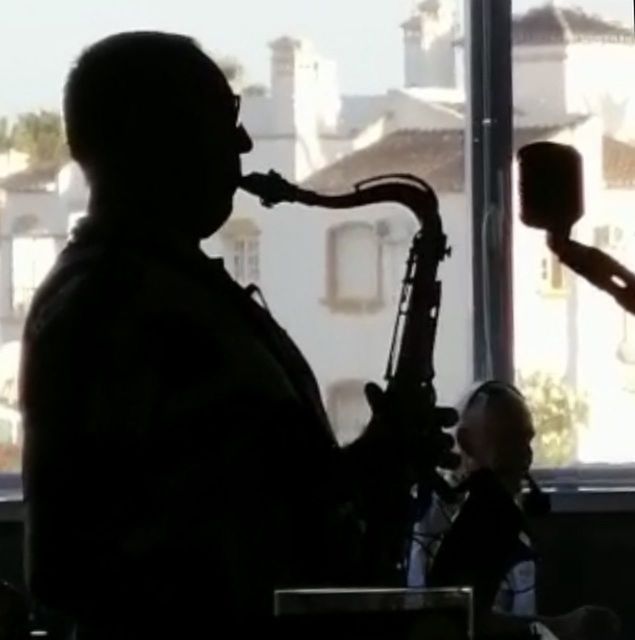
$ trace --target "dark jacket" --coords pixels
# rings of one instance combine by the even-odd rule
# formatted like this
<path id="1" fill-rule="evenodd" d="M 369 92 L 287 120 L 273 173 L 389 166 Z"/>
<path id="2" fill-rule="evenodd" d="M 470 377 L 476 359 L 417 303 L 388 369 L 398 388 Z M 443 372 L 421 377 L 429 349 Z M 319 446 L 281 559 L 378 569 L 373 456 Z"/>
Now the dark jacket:
<path id="1" fill-rule="evenodd" d="M 346 515 L 348 507 L 339 482 L 340 453 L 328 423 L 314 376 L 298 349 L 270 315 L 227 275 L 221 263 L 200 253 L 178 255 L 153 242 L 108 232 L 89 220 L 65 250 L 35 298 L 25 327 L 21 393 L 25 425 L 24 483 L 27 514 L 28 579 L 35 598 L 79 620 L 155 616 L 156 612 L 185 611 L 214 615 L 269 615 L 274 587 L 346 583 L 353 578 L 359 534 L 356 519 Z"/>

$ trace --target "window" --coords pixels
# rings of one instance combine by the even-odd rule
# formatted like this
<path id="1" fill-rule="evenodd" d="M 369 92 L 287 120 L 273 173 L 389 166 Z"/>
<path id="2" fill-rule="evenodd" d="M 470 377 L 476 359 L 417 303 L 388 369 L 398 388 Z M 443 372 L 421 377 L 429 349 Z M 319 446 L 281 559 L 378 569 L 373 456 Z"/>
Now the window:
<path id="1" fill-rule="evenodd" d="M 436 387 L 440 402 L 455 404 L 473 379 L 472 237 L 470 219 L 470 182 L 465 160 L 467 92 L 463 58 L 461 0 L 418 2 L 321 0 L 318 4 L 283 0 L 233 0 L 219 13 L 218 4 L 186 0 L 182 3 L 99 3 L 99 20 L 95 20 L 95 7 L 69 0 L 42 4 L 41 23 L 49 25 L 44 32 L 36 28 L 23 0 L 3 0 L 2 9 L 12 20 L 0 21 L 0 50 L 7 61 L 19 57 L 21 64 L 0 66 L 0 80 L 4 98 L 0 112 L 22 128 L 14 143 L 29 152 L 26 162 L 0 188 L 0 226 L 8 213 L 35 211 L 57 241 L 66 236 L 86 207 L 86 194 L 75 178 L 78 167 L 66 165 L 60 122 L 50 115 L 37 119 L 22 116 L 43 108 L 58 113 L 63 79 L 79 53 L 90 43 L 107 34 L 145 27 L 192 34 L 214 56 L 239 62 L 223 65 L 235 92 L 241 95 L 240 119 L 253 139 L 255 149 L 243 157 L 243 172 L 274 170 L 303 188 L 326 194 L 351 193 L 357 183 L 378 176 L 405 172 L 428 181 L 438 195 L 443 226 L 454 252 L 439 269 L 442 286 L 441 316 L 435 347 Z M 270 211 L 240 189 L 234 197 L 234 212 L 225 226 L 203 248 L 211 255 L 222 257 L 227 270 L 240 284 L 256 283 L 264 292 L 268 308 L 300 348 L 313 369 L 338 431 L 345 439 L 356 433 L 367 415 L 362 383 L 383 379 L 410 243 L 421 225 L 403 205 L 387 200 L 341 211 L 289 202 Z M 0 305 L 15 325 L 11 338 L 20 334 L 22 317 L 57 251 L 49 236 L 22 229 L 2 229 L 3 240 L 13 248 L 13 275 L 0 271 Z M 188 169 L 188 157 L 165 158 Z M 178 135 L 180 122 L 170 122 L 167 135 Z M 0 168 L 7 164 L 0 138 Z M 40 63 L 54 49 L 50 67 Z"/>
<path id="2" fill-rule="evenodd" d="M 229 271 L 238 282 L 242 284 L 256 283 L 260 281 L 259 254 L 259 242 L 257 238 L 246 238 L 234 238 L 227 242 L 226 254 Z"/>
<path id="3" fill-rule="evenodd" d="M 376 311 L 382 306 L 382 260 L 380 239 L 377 230 L 371 223 L 348 223 L 329 230 L 328 245 L 327 288 L 327 302 L 333 309 L 352 312 Z"/>
<path id="4" fill-rule="evenodd" d="M 565 289 L 565 273 L 564 268 L 559 259 L 552 254 L 546 252 L 541 261 L 540 284 L 542 293 L 548 295 L 560 295 L 564 293 Z"/>
<path id="5" fill-rule="evenodd" d="M 635 318 L 630 314 L 623 312 L 622 323 L 622 337 L 618 349 L 618 358 L 625 364 L 635 366 Z"/>
<path id="6" fill-rule="evenodd" d="M 53 238 L 34 236 L 16 236 L 12 241 L 12 310 L 19 317 L 25 316 L 36 290 L 53 265 L 56 255 L 56 246 Z"/>
<path id="7" fill-rule="evenodd" d="M 624 239 L 623 229 L 612 225 L 602 225 L 594 228 L 594 246 L 601 249 L 614 249 L 620 246 Z"/>
<path id="8" fill-rule="evenodd" d="M 237 219 L 230 222 L 223 230 L 223 251 L 226 268 L 236 281 L 243 285 L 260 283 L 260 233 L 257 227 L 250 219 Z"/>
<path id="9" fill-rule="evenodd" d="M 579 2 L 571 0 L 528 7 L 526 2 L 515 0 L 512 39 L 514 98 L 514 148 L 543 139 L 572 145 L 583 155 L 585 215 L 574 227 L 573 234 L 578 241 L 610 253 L 632 269 L 633 246 L 626 246 L 635 229 L 632 219 L 635 203 L 635 88 L 622 80 L 635 66 L 635 36 L 633 30 L 632 2 Z M 532 398 L 543 466 L 555 468 L 574 467 L 583 479 L 586 465 L 608 469 L 608 464 L 635 464 L 635 442 L 629 420 L 615 420 L 615 416 L 634 416 L 635 408 L 635 324 L 610 297 L 598 291 L 560 264 L 547 250 L 544 234 L 520 225 L 514 211 L 514 249 L 515 364 L 519 382 Z M 540 288 L 530 286 L 528 275 L 540 254 Z"/>
<path id="10" fill-rule="evenodd" d="M 361 432 L 370 419 L 370 410 L 364 394 L 364 381 L 351 380 L 336 383 L 328 388 L 327 403 L 327 408 L 330 419 L 340 443 L 346 443 L 355 439 Z"/>

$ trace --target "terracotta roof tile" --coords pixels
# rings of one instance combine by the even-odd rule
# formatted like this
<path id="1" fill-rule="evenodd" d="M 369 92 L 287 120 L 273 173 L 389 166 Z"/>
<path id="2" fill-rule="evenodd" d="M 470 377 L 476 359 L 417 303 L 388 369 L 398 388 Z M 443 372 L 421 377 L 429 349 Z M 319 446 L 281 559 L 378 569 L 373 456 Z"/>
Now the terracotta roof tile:
<path id="1" fill-rule="evenodd" d="M 591 15 L 578 8 L 567 8 L 550 5 L 546 5 L 531 10 L 513 19 L 513 39 L 515 44 L 525 44 L 532 45 L 586 41 L 600 41 L 635 42 L 635 35 L 632 29 L 617 23 L 610 22 L 598 16 Z"/>
<path id="2" fill-rule="evenodd" d="M 47 191 L 50 184 L 55 182 L 60 169 L 59 165 L 44 165 L 27 169 L 10 175 L 0 181 L 0 189 L 16 192 L 36 192 Z"/>
<path id="3" fill-rule="evenodd" d="M 635 184 L 635 146 L 622 142 L 610 137 L 604 137 L 603 170 L 605 183 L 608 188 L 632 188 Z"/>
<path id="4" fill-rule="evenodd" d="M 465 165 L 464 134 L 463 130 L 401 130 L 387 136 L 376 143 L 343 158 L 337 162 L 315 173 L 304 182 L 303 187 L 327 193 L 334 193 L 348 190 L 358 182 L 371 177 L 393 173 L 409 173 L 424 179 L 440 192 L 463 192 L 465 185 Z M 548 126 L 516 128 L 514 144 L 516 148 L 537 140 L 549 138 L 575 122 Z"/>

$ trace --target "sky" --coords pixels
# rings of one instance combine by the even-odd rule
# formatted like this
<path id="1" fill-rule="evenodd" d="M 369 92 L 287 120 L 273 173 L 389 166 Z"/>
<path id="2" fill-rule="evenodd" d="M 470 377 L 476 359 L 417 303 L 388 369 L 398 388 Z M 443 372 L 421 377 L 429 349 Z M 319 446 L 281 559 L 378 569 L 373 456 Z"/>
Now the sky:
<path id="1" fill-rule="evenodd" d="M 249 82 L 268 83 L 270 41 L 285 34 L 310 38 L 322 54 L 338 62 L 340 85 L 345 94 L 379 93 L 402 84 L 402 49 L 400 23 L 409 16 L 417 0 L 0 0 L 3 15 L 0 24 L 0 115 L 41 108 L 59 109 L 61 91 L 67 70 L 83 47 L 104 36 L 120 31 L 139 29 L 154 29 L 184 33 L 196 37 L 211 54 L 232 56 L 243 62 Z M 563 6 L 578 6 L 607 18 L 633 24 L 633 0 L 560 0 Z M 514 12 L 521 12 L 546 0 L 514 0 Z"/>

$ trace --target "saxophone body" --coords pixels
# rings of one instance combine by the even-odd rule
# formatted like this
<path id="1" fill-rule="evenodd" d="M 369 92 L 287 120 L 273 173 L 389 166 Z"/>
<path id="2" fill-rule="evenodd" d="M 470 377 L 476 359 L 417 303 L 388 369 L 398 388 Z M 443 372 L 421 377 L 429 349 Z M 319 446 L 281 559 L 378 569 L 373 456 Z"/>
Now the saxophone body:
<path id="1" fill-rule="evenodd" d="M 385 374 L 386 394 L 391 394 L 395 406 L 413 408 L 417 421 L 421 420 L 422 428 L 437 428 L 434 419 L 436 396 L 434 385 L 434 350 L 441 299 L 441 283 L 437 276 L 439 264 L 450 254 L 440 215 L 437 196 L 428 184 L 412 175 L 396 174 L 377 177 L 357 184 L 350 192 L 339 195 L 322 195 L 290 184 L 273 171 L 268 174 L 251 174 L 243 178 L 242 188 L 260 198 L 263 205 L 270 207 L 282 202 L 295 202 L 332 209 L 346 209 L 386 202 L 401 204 L 410 210 L 419 223 L 419 230 L 413 238 L 406 265 Z M 414 523 L 433 491 L 442 492 L 448 487 L 434 469 L 426 469 L 424 463 L 411 496 L 406 490 L 402 502 L 395 503 L 389 498 L 371 507 L 371 521 L 378 523 L 367 532 L 370 563 L 376 567 L 368 582 L 401 586 L 406 582 L 406 562 Z M 417 399 L 416 407 L 412 407 L 413 398 Z"/>
<path id="2" fill-rule="evenodd" d="M 419 230 L 413 238 L 406 265 L 385 375 L 386 392 L 405 402 L 418 397 L 423 406 L 417 407 L 416 416 L 421 419 L 423 428 L 435 428 L 434 415 L 437 400 L 434 385 L 434 350 L 441 300 L 441 283 L 438 277 L 438 269 L 442 261 L 451 254 L 440 216 L 438 199 L 432 188 L 423 180 L 408 174 L 393 174 L 370 179 L 357 184 L 350 192 L 337 195 L 324 195 L 292 185 L 273 171 L 266 174 L 251 174 L 243 178 L 242 189 L 260 198 L 264 206 L 271 207 L 283 202 L 293 202 L 332 209 L 345 209 L 387 202 L 400 204 L 409 209 L 419 222 Z M 388 582 L 404 585 L 404 566 L 398 566 L 407 555 L 414 522 L 421 517 L 421 510 L 429 503 L 430 493 L 435 492 L 448 502 L 458 499 L 463 490 L 450 488 L 434 470 L 423 469 L 414 492 L 415 501 L 407 522 L 396 522 L 391 531 L 382 531 L 379 540 L 373 545 L 377 556 L 383 556 L 378 562 L 380 576 L 386 576 Z M 532 515 L 541 515 L 549 511 L 549 499 L 527 473 Z"/>

